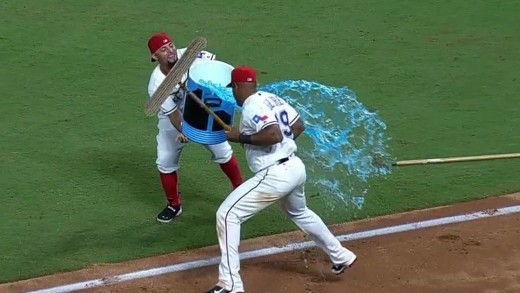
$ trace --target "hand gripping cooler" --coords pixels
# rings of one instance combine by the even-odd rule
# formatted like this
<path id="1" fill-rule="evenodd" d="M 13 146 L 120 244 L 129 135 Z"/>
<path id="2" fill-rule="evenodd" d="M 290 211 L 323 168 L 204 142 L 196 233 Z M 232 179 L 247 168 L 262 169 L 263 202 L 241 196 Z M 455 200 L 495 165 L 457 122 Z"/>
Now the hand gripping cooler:
<path id="1" fill-rule="evenodd" d="M 209 83 L 219 86 L 225 87 L 229 84 L 233 67 L 225 62 L 215 60 L 198 63 L 190 68 L 187 81 L 187 89 L 192 92 L 198 97 L 219 117 L 227 124 L 232 126 L 234 118 L 234 104 L 219 97 L 210 89 L 206 85 Z M 183 132 L 189 140 L 199 143 L 207 145 L 222 143 L 227 140 L 225 132 L 221 126 L 215 121 L 213 116 L 209 114 L 190 97 L 186 97 L 183 113 Z"/>

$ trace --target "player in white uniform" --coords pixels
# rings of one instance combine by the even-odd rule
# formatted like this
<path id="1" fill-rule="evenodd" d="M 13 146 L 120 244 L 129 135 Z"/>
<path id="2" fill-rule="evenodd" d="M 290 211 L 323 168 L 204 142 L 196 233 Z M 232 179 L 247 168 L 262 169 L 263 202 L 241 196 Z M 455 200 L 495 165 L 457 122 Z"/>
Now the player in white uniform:
<path id="1" fill-rule="evenodd" d="M 229 141 L 243 144 L 250 169 L 256 174 L 232 192 L 221 205 L 216 213 L 217 230 L 221 254 L 221 261 L 219 267 L 219 283 L 206 293 L 244 292 L 244 288 L 239 272 L 240 268 L 239 255 L 240 231 L 242 223 L 274 203 L 280 200 L 282 209 L 299 228 L 306 233 L 327 253 L 331 260 L 333 273 L 340 274 L 356 260 L 356 254 L 341 245 L 317 214 L 307 208 L 304 190 L 306 175 L 305 164 L 294 154 L 297 149 L 295 140 L 305 128 L 296 110 L 282 99 L 271 93 L 256 90 L 256 73 L 252 67 L 242 66 L 232 70 L 231 84 L 237 104 L 243 106 L 239 129 L 234 128 L 227 133 Z"/>
<path id="2" fill-rule="evenodd" d="M 157 216 L 157 221 L 165 223 L 169 222 L 182 213 L 181 202 L 178 189 L 178 179 L 179 159 L 183 148 L 189 140 L 182 133 L 182 113 L 186 94 L 178 85 L 161 106 L 158 114 L 157 155 L 156 163 L 168 204 Z M 152 60 L 159 63 L 152 72 L 148 86 L 148 93 L 151 98 L 175 63 L 182 55 L 186 49 L 176 49 L 174 43 L 169 35 L 165 33 L 156 33 L 149 38 L 148 45 Z M 212 160 L 220 165 L 222 170 L 230 180 L 233 190 L 243 182 L 238 163 L 230 145 L 227 141 L 219 144 L 204 146 L 212 153 Z M 215 55 L 204 50 L 197 58 L 195 62 L 202 62 L 215 59 Z"/>

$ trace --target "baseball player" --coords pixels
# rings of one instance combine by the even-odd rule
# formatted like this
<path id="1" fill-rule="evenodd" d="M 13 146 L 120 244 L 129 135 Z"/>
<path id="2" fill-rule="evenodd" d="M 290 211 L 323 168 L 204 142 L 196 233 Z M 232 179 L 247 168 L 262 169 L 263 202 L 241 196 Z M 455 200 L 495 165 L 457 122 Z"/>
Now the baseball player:
<path id="1" fill-rule="evenodd" d="M 239 129 L 233 128 L 226 133 L 229 141 L 243 144 L 250 169 L 255 175 L 237 188 L 226 198 L 219 208 L 216 215 L 218 237 L 221 253 L 221 261 L 219 267 L 219 283 L 206 293 L 244 292 L 244 286 L 240 276 L 239 249 L 241 223 L 249 219 L 275 202 L 280 201 L 282 209 L 299 228 L 310 236 L 328 255 L 332 263 L 332 273 L 339 274 L 354 263 L 357 257 L 353 252 L 343 247 L 330 231 L 318 215 L 307 207 L 304 189 L 306 178 L 305 164 L 295 154 L 297 148 L 295 139 L 306 129 L 296 110 L 282 99 L 274 94 L 257 90 L 255 69 L 247 66 L 242 66 L 234 69 L 231 74 L 231 86 L 238 105 L 243 106 Z"/>
<path id="2" fill-rule="evenodd" d="M 158 115 L 157 154 L 156 164 L 160 175 L 160 179 L 165 193 L 168 204 L 157 216 L 157 221 L 167 224 L 182 213 L 181 201 L 178 188 L 178 178 L 179 160 L 182 150 L 188 141 L 182 132 L 182 113 L 185 97 L 185 92 L 178 84 L 171 94 L 161 106 Z M 151 74 L 148 86 L 148 95 L 152 96 L 178 59 L 181 58 L 186 49 L 177 49 L 171 37 L 166 33 L 154 33 L 147 41 L 152 63 L 157 60 L 158 64 L 154 69 Z M 204 145 L 211 152 L 213 162 L 218 163 L 231 182 L 233 189 L 240 185 L 243 181 L 237 160 L 234 155 L 230 145 L 227 141 L 216 145 Z M 201 62 L 215 59 L 215 55 L 203 50 L 194 62 Z"/>

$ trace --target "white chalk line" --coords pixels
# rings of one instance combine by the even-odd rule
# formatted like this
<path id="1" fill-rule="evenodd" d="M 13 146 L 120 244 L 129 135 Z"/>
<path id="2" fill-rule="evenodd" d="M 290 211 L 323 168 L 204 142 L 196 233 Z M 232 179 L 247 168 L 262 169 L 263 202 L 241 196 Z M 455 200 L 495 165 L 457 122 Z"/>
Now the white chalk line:
<path id="1" fill-rule="evenodd" d="M 126 281 L 133 280 L 165 274 L 216 265 L 221 261 L 219 256 L 210 258 L 186 262 L 167 266 L 144 270 L 92 280 L 81 282 L 28 292 L 29 293 L 61 293 L 70 292 L 109 285 L 120 283 Z M 408 231 L 475 220 L 485 218 L 511 214 L 520 212 L 520 205 L 516 205 L 503 208 L 499 208 L 490 212 L 489 210 L 453 216 L 439 218 L 386 227 L 336 236 L 342 242 L 356 240 Z M 240 254 L 241 260 L 254 258 L 298 250 L 314 247 L 316 245 L 311 241 L 300 242 L 292 243 L 279 247 L 274 246 L 245 252 Z"/>

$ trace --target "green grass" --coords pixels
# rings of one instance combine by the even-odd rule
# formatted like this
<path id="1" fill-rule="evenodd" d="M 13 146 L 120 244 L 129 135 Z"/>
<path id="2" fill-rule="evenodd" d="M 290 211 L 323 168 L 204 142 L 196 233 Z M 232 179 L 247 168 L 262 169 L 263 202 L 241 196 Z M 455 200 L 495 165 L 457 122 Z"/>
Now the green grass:
<path id="1" fill-rule="evenodd" d="M 387 124 L 393 155 L 401 159 L 513 152 L 518 152 L 520 114 L 518 70 L 520 66 L 520 33 L 517 23 L 518 1 L 435 1 L 327 1 L 265 1 L 250 3 L 238 1 L 60 1 L 8 0 L 0 4 L 0 73 L 2 104 L 0 111 L 0 182 L 3 203 L 0 207 L 0 283 L 80 268 L 92 263 L 119 261 L 216 243 L 214 212 L 229 190 L 229 183 L 201 146 L 192 144 L 184 150 L 180 175 L 186 213 L 172 225 L 157 225 L 153 218 L 163 206 L 163 197 L 155 166 L 155 120 L 142 113 L 151 66 L 145 42 L 153 31 L 169 31 L 179 45 L 186 45 L 196 36 L 205 36 L 219 59 L 235 64 L 248 63 L 268 73 L 260 76 L 262 82 L 289 79 L 307 79 L 329 84 L 349 86 L 368 107 L 376 109 Z M 450 203 L 520 190 L 518 161 L 501 161 L 398 168 L 387 178 L 372 181 L 366 205 L 362 211 L 327 209 L 322 198 L 310 198 L 308 203 L 330 223 Z M 296 229 L 274 207 L 247 222 L 243 228 L 243 238 Z M 241 149 L 235 147 L 245 173 L 249 175 Z"/>

